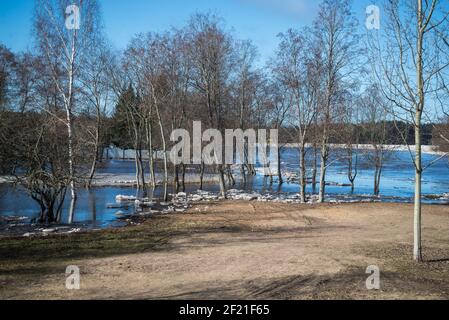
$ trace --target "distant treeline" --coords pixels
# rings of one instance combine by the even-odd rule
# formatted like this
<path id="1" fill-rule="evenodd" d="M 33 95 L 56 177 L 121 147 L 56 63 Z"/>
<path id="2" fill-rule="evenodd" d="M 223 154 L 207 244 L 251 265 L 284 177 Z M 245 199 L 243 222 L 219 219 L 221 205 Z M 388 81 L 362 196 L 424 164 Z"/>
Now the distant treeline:
<path id="1" fill-rule="evenodd" d="M 374 124 L 331 124 L 330 127 L 330 135 L 329 142 L 333 144 L 345 144 L 358 142 L 360 144 L 372 144 L 372 135 L 385 130 L 386 144 L 395 145 L 403 145 L 405 144 L 414 145 L 415 141 L 415 134 L 413 125 L 402 122 L 387 121 Z M 447 143 L 440 138 L 435 128 L 444 128 L 443 124 L 424 124 L 422 128 L 422 137 L 423 145 L 434 145 L 442 147 Z M 293 128 L 283 128 L 280 135 L 281 142 L 286 143 L 294 143 L 296 142 L 294 133 L 297 131 Z M 342 132 L 351 132 L 351 139 L 348 139 L 348 135 L 342 134 Z M 311 131 L 320 132 L 320 128 L 314 128 L 312 125 Z M 308 143 L 314 143 L 310 139 Z M 311 137 L 315 136 L 312 133 Z"/>

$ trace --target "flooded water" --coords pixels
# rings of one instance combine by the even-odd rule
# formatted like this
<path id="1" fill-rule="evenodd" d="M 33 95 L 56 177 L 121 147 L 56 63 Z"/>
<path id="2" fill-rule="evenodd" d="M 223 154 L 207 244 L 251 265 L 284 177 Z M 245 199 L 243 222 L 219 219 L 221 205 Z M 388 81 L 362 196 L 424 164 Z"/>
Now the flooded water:
<path id="1" fill-rule="evenodd" d="M 98 228 L 122 225 L 116 214 L 119 210 L 126 215 L 134 213 L 134 207 L 115 209 L 108 209 L 108 204 L 114 203 L 117 195 L 127 195 L 140 196 L 135 189 L 127 187 L 104 187 L 88 190 L 80 188 L 75 217 L 75 222 Z M 351 193 L 351 187 L 338 185 L 348 184 L 346 161 L 341 159 L 343 150 L 333 150 L 331 160 L 332 164 L 328 170 L 327 181 L 333 184 L 326 187 L 326 192 L 330 198 L 344 199 L 353 198 L 351 199 L 365 198 L 373 193 L 373 181 L 374 169 L 369 166 L 366 155 L 359 155 L 359 171 L 353 196 Z M 414 169 L 409 153 L 396 151 L 391 154 L 386 162 L 383 172 L 381 184 L 381 200 L 391 202 L 408 202 L 412 200 L 414 192 Z M 21 189 L 14 189 L 8 185 L 0 185 L 0 216 L 28 217 L 29 221 L 38 217 L 39 209 L 36 203 Z M 426 170 L 423 180 L 423 193 L 429 195 L 441 195 L 449 193 L 449 173 L 448 158 L 443 158 Z M 300 186 L 296 183 L 286 183 L 280 186 L 276 183 L 271 185 L 263 176 L 259 175 L 248 180 L 246 186 L 239 180 L 233 188 L 264 194 L 297 194 Z M 103 173 L 122 175 L 135 173 L 134 161 L 111 161 L 98 170 Z M 282 167 L 284 171 L 298 173 L 299 156 L 297 149 L 287 149 L 282 151 Z M 424 154 L 424 163 L 428 164 L 439 158 L 435 155 Z M 218 187 L 214 185 L 207 185 L 204 189 L 211 192 L 218 192 Z M 429 198 L 424 202 L 431 203 L 447 203 L 445 199 L 433 200 Z M 196 191 L 199 186 L 193 185 L 187 185 L 187 193 Z M 154 198 L 160 197 L 162 190 L 157 188 L 154 192 Z M 63 220 L 66 221 L 68 203 L 65 204 Z M 313 153 L 309 150 L 307 158 L 308 164 L 312 159 Z M 307 189 L 308 194 L 313 192 L 312 187 L 310 184 Z"/>

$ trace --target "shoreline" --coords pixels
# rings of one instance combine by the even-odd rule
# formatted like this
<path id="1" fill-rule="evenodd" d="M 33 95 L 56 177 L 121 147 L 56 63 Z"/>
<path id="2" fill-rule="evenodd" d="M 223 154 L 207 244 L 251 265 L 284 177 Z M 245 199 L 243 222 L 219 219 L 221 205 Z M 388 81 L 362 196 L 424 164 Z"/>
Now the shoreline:
<path id="1" fill-rule="evenodd" d="M 158 199 L 140 198 L 129 195 L 116 195 L 116 203 L 108 205 L 109 209 L 114 208 L 118 210 L 115 215 L 116 219 L 107 223 L 102 227 L 88 221 L 75 223 L 71 225 L 62 223 L 44 224 L 35 223 L 27 217 L 11 216 L 0 216 L 0 238 L 17 237 L 29 238 L 33 237 L 46 237 L 50 235 L 63 235 L 86 232 L 119 229 L 143 224 L 148 220 L 160 215 L 187 214 L 195 207 L 209 204 L 219 206 L 229 201 L 245 202 L 251 204 L 282 205 L 293 205 L 314 208 L 325 205 L 345 205 L 380 204 L 387 206 L 394 204 L 401 205 L 409 205 L 413 204 L 413 199 L 404 199 L 396 197 L 385 197 L 369 195 L 328 195 L 325 203 L 318 203 L 318 194 L 307 194 L 305 203 L 302 203 L 298 193 L 265 194 L 256 192 L 247 192 L 243 190 L 229 189 L 226 198 L 221 197 L 217 192 L 202 191 L 198 190 L 190 193 L 181 192 L 177 194 L 170 194 L 171 200 L 165 203 Z M 423 196 L 423 200 L 433 200 L 435 203 L 423 203 L 424 206 L 447 206 L 449 202 L 449 193 L 440 197 L 429 197 Z M 124 214 L 120 209 L 134 207 L 134 212 Z"/>
<path id="2" fill-rule="evenodd" d="M 97 187 L 133 187 L 137 185 L 135 174 L 121 174 L 117 175 L 109 174 L 97 174 L 92 182 L 92 186 Z M 185 184 L 189 185 L 198 184 L 200 183 L 200 178 L 199 174 L 186 173 L 185 178 Z M 210 184 L 219 182 L 218 175 L 210 174 L 205 174 L 203 178 L 203 184 Z M 163 185 L 163 173 L 156 173 L 156 184 L 158 187 Z M 168 185 L 173 185 L 173 176 L 169 176 L 169 181 Z M 150 179 L 147 173 L 145 176 L 147 185 L 149 183 Z M 180 176 L 180 183 L 182 180 Z"/>
<path id="3" fill-rule="evenodd" d="M 407 151 L 415 152 L 415 145 L 410 146 L 404 145 L 384 145 L 382 146 L 385 150 L 392 151 L 409 152 Z M 437 146 L 427 145 L 422 145 L 422 153 L 425 154 L 443 156 L 448 154 L 447 152 L 443 152 L 439 151 Z M 361 144 L 359 145 L 354 145 L 354 149 L 357 149 L 367 151 L 371 151 L 375 148 L 371 145 Z M 346 149 L 347 146 L 343 144 L 331 144 L 328 146 L 332 149 Z M 282 145 L 286 148 L 299 148 L 299 144 L 295 143 Z M 306 148 L 311 148 L 314 146 L 311 144 L 306 144 Z"/>
<path id="4" fill-rule="evenodd" d="M 135 157 L 136 151 L 132 149 L 106 148 L 104 151 L 104 159 L 109 160 L 113 160 L 134 161 Z M 383 145 L 384 149 L 389 151 L 414 152 L 416 147 L 413 145 L 409 146 L 405 145 Z M 439 151 L 437 146 L 429 145 L 422 145 L 422 153 L 425 154 L 437 155 L 442 156 L 448 154 L 447 152 L 443 152 Z M 299 148 L 299 143 L 279 143 L 280 148 L 295 149 Z M 354 149 L 365 150 L 365 151 L 374 150 L 374 146 L 365 144 L 361 144 L 359 145 L 354 145 Z M 330 149 L 346 149 L 347 145 L 343 144 L 329 144 Z M 149 160 L 149 156 L 145 150 L 142 150 L 142 160 Z M 155 159 L 160 160 L 164 159 L 160 151 L 156 153 Z M 312 148 L 314 144 L 307 143 L 305 148 Z"/>
<path id="5" fill-rule="evenodd" d="M 117 175 L 108 173 L 104 174 L 100 173 L 101 174 L 96 174 L 92 182 L 92 187 L 133 187 L 137 186 L 137 182 L 135 174 L 117 174 Z M 200 184 L 200 178 L 199 174 L 195 174 L 187 173 L 185 183 L 188 185 Z M 203 178 L 203 183 L 206 184 L 218 183 L 219 180 L 218 175 L 212 174 L 205 174 Z M 14 182 L 12 177 L 6 176 L 0 176 L 0 184 L 13 184 Z M 156 183 L 158 187 L 163 186 L 163 174 L 158 172 L 157 176 Z M 169 175 L 169 185 L 173 185 L 173 177 Z M 150 179 L 147 173 L 145 176 L 147 185 L 149 183 Z M 78 188 L 84 186 L 84 184 L 78 184 Z M 179 181 L 182 181 L 181 176 Z"/>

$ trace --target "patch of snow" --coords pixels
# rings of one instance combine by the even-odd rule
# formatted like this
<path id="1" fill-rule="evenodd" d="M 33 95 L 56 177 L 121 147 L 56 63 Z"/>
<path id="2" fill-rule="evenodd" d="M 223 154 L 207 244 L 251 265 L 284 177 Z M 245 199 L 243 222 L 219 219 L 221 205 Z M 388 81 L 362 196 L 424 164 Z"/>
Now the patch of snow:
<path id="1" fill-rule="evenodd" d="M 138 199 L 134 196 L 121 195 L 117 195 L 116 197 L 116 201 L 119 202 L 132 202 L 137 200 Z"/>

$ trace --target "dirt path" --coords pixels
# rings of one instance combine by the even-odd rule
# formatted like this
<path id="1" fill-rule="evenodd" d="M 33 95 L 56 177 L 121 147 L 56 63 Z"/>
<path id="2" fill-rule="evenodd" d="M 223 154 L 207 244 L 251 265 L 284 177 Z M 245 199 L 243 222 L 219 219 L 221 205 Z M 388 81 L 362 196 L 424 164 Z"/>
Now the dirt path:
<path id="1" fill-rule="evenodd" d="M 33 276 L 26 286 L 12 269 L 0 273 L 0 297 L 11 299 L 59 298 L 80 299 L 88 298 L 109 299 L 310 299 L 318 298 L 345 299 L 405 299 L 449 298 L 449 247 L 449 206 L 426 206 L 424 214 L 424 246 L 427 262 L 418 266 L 410 261 L 412 237 L 412 206 L 400 204 L 363 204 L 308 206 L 233 201 L 214 205 L 202 205 L 195 207 L 187 214 L 163 217 L 173 222 L 172 232 L 166 232 L 166 245 L 139 253 L 116 255 L 103 258 L 61 259 L 61 266 L 65 263 L 79 266 L 81 270 L 81 291 L 66 291 L 64 269 L 56 274 L 45 272 L 43 276 Z M 367 291 L 365 283 L 368 276 L 365 271 L 369 265 L 378 265 L 381 271 L 381 291 Z"/>

